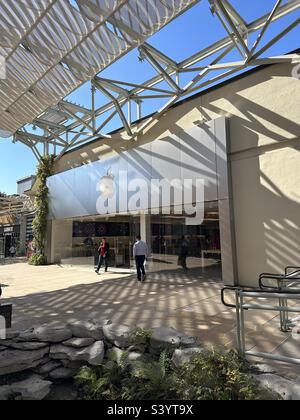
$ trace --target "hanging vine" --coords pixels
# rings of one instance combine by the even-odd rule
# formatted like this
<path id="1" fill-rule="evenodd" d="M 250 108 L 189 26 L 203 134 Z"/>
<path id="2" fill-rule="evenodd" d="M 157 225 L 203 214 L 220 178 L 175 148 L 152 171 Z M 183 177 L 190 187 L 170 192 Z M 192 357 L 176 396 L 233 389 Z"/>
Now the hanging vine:
<path id="1" fill-rule="evenodd" d="M 47 258 L 45 254 L 45 250 L 47 226 L 47 221 L 49 209 L 48 198 L 49 191 L 47 185 L 47 178 L 52 175 L 55 156 L 47 156 L 42 158 L 38 166 L 37 175 L 37 192 L 35 200 L 36 214 L 33 223 L 33 232 L 34 240 L 33 244 L 35 251 L 29 261 L 30 264 L 38 266 L 47 264 Z"/>

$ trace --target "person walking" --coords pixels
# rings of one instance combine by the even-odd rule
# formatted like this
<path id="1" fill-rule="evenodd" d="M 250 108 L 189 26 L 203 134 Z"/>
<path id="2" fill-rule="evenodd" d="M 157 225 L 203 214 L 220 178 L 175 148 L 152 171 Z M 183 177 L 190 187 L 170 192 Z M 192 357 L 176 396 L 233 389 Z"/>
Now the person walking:
<path id="1" fill-rule="evenodd" d="M 103 238 L 99 248 L 98 250 L 99 254 L 99 261 L 98 266 L 95 272 L 98 274 L 102 266 L 105 265 L 105 272 L 108 272 L 109 258 L 109 254 L 110 248 L 109 244 L 106 240 L 106 238 Z"/>
<path id="2" fill-rule="evenodd" d="M 180 264 L 185 272 L 188 271 L 187 264 L 187 258 L 189 254 L 189 246 L 188 242 L 185 237 L 186 236 L 182 236 L 180 244 L 179 265 Z"/>
<path id="3" fill-rule="evenodd" d="M 11 258 L 14 258 L 16 254 L 16 248 L 13 244 L 10 248 L 10 250 L 9 250 Z"/>
<path id="4" fill-rule="evenodd" d="M 137 278 L 139 282 L 144 282 L 146 279 L 145 262 L 149 255 L 149 249 L 147 244 L 143 241 L 142 240 L 141 235 L 137 236 L 137 240 L 133 248 L 133 255 L 135 259 L 136 263 L 137 273 Z"/>

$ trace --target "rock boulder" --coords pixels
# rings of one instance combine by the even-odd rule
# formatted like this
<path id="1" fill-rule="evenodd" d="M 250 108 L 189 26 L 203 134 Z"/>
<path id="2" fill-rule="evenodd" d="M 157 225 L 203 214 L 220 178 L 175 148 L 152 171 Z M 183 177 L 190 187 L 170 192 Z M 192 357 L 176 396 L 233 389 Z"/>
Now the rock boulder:
<path id="1" fill-rule="evenodd" d="M 122 349 L 130 347 L 132 343 L 132 333 L 133 335 L 135 329 L 131 327 L 125 325 L 121 325 L 115 324 L 109 321 L 104 324 L 103 329 L 104 336 L 107 341 L 111 343 L 115 346 Z"/>
<path id="2" fill-rule="evenodd" d="M 59 344 L 51 346 L 50 353 L 50 358 L 57 360 L 62 360 L 66 359 L 73 362 L 80 361 L 86 362 L 93 366 L 98 366 L 102 364 L 104 358 L 105 352 L 104 343 L 101 341 L 97 341 L 92 345 L 88 347 L 81 349 L 76 349 Z"/>
<path id="3" fill-rule="evenodd" d="M 0 400 L 16 399 L 25 400 L 37 401 L 45 399 L 49 395 L 51 388 L 52 383 L 48 381 L 41 379 L 38 375 L 33 375 L 26 380 L 19 382 L 13 384 L 0 387 Z"/>
<path id="4" fill-rule="evenodd" d="M 49 353 L 49 347 L 46 347 L 39 350 L 31 351 L 12 350 L 8 349 L 0 353 L 0 376 L 3 375 L 20 372 L 37 367 L 40 363 L 42 358 Z"/>

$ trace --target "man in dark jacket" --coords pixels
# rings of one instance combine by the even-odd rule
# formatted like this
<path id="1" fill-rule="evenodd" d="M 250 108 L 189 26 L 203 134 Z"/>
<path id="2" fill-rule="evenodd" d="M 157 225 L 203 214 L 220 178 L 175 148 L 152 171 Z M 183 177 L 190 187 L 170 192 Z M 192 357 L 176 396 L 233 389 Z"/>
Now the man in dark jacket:
<path id="1" fill-rule="evenodd" d="M 189 253 L 189 244 L 185 237 L 186 236 L 182 236 L 180 244 L 179 264 L 179 266 L 180 264 L 185 272 L 188 270 L 187 264 L 187 260 Z"/>
<path id="2" fill-rule="evenodd" d="M 105 272 L 108 272 L 109 256 L 110 247 L 108 243 L 105 238 L 103 238 L 99 248 L 98 250 L 99 254 L 99 261 L 98 266 L 96 272 L 98 274 L 103 264 L 105 264 Z"/>

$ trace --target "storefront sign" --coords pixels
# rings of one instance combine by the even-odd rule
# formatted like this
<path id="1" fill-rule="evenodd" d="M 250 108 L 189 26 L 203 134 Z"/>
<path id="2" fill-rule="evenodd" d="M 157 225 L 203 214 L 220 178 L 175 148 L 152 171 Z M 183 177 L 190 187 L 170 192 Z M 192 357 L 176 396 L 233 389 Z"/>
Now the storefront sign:
<path id="1" fill-rule="evenodd" d="M 15 232 L 14 231 L 14 228 L 12 227 L 8 227 L 4 228 L 4 234 L 11 233 Z"/>
<path id="2" fill-rule="evenodd" d="M 18 236 L 20 233 L 20 226 L 18 225 L 14 225 L 16 226 L 0 226 L 0 237 L 6 236 L 10 236 L 10 235 L 14 236 Z"/>

